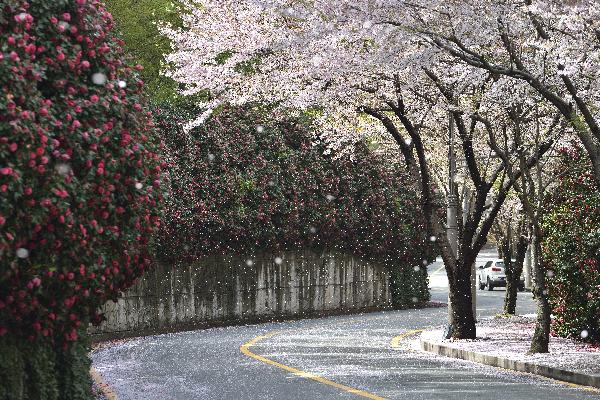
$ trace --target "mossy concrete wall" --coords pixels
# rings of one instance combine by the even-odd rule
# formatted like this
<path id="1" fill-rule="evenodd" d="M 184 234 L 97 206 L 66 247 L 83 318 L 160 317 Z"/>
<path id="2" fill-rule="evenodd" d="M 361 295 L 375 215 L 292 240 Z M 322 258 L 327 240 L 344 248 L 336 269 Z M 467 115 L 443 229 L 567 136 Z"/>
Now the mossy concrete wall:
<path id="1" fill-rule="evenodd" d="M 279 253 L 278 255 L 264 254 L 251 257 L 236 256 L 206 257 L 193 264 L 175 267 L 160 265 L 151 270 L 116 303 L 108 302 L 103 308 L 106 318 L 100 327 L 91 329 L 93 334 L 107 336 L 128 336 L 158 332 L 173 331 L 197 327 L 326 313 L 349 312 L 367 309 L 388 307 L 390 303 L 389 280 L 388 274 L 384 267 L 347 255 L 334 252 L 317 253 L 309 251 Z"/>

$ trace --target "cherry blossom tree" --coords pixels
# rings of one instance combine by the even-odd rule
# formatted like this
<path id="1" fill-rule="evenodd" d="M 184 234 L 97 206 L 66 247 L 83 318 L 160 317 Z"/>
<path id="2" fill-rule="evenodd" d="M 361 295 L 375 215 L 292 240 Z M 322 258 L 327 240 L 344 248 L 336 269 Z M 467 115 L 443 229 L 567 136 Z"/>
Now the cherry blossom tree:
<path id="1" fill-rule="evenodd" d="M 464 64 L 490 73 L 495 76 L 504 76 L 525 83 L 535 90 L 544 101 L 552 105 L 569 123 L 585 149 L 592 164 L 596 182 L 600 187 L 600 133 L 598 107 L 599 98 L 600 24 L 600 3 L 592 0 L 547 1 L 485 0 L 464 0 L 459 2 L 424 1 L 412 6 L 413 18 L 409 24 L 426 40 Z"/>
<path id="2" fill-rule="evenodd" d="M 517 290 L 524 290 L 519 285 L 520 277 L 523 271 L 523 267 L 529 241 L 529 237 L 527 230 L 526 218 L 519 201 L 518 197 L 513 194 L 505 203 L 503 208 L 496 219 L 492 233 L 498 246 L 501 250 L 504 261 L 506 280 L 506 289 L 503 309 L 503 313 L 509 315 L 516 315 L 516 310 Z M 483 287 L 480 281 L 480 289 Z"/>
<path id="3" fill-rule="evenodd" d="M 520 274 L 528 240 L 525 237 L 525 228 L 530 238 L 533 257 L 533 294 L 537 304 L 537 322 L 530 349 L 532 353 L 548 352 L 551 320 L 546 277 L 551 275 L 553 271 L 546 271 L 542 258 L 541 244 L 542 234 L 541 224 L 544 209 L 543 204 L 550 190 L 558 180 L 551 167 L 554 160 L 551 156 L 535 164 L 532 168 L 524 168 L 533 153 L 538 153 L 548 142 L 548 136 L 553 137 L 552 133 L 561 140 L 553 140 L 553 144 L 567 143 L 569 137 L 566 122 L 556 115 L 547 132 L 541 128 L 540 119 L 544 119 L 543 110 L 537 103 L 532 106 L 520 103 L 509 106 L 505 112 L 508 123 L 513 127 L 510 131 L 503 129 L 501 135 L 490 135 L 490 146 L 504 164 L 508 177 L 515 177 L 515 166 L 519 166 L 519 177 L 515 179 L 513 187 L 519 201 L 522 215 L 516 222 L 517 237 L 514 266 L 511 261 L 510 228 L 501 242 L 506 266 L 507 279 L 514 281 L 507 286 L 507 294 L 505 304 L 505 312 L 514 314 L 514 302 L 516 298 L 515 282 Z M 552 112 L 551 108 L 545 111 Z"/>
<path id="4" fill-rule="evenodd" d="M 494 220 L 509 191 L 525 170 L 532 167 L 551 146 L 555 138 L 551 133 L 520 165 L 511 159 L 511 175 L 507 174 L 507 163 L 491 160 L 490 137 L 515 128 L 505 117 L 506 110 L 497 108 L 497 103 L 510 104 L 522 101 L 513 88 L 527 88 L 527 84 L 463 62 L 457 64 L 456 56 L 435 41 L 440 39 L 426 29 L 434 20 L 427 7 L 438 4 L 432 1 L 406 3 L 395 1 L 336 1 L 292 2 L 280 0 L 184 1 L 183 29 L 163 26 L 162 31 L 171 39 L 174 52 L 166 58 L 173 66 L 168 75 L 185 87 L 184 94 L 193 94 L 208 90 L 211 95 L 206 112 L 188 126 L 200 123 L 221 103 L 239 104 L 258 100 L 298 109 L 309 109 L 320 117 L 325 137 L 336 150 L 366 134 L 359 128 L 366 115 L 377 122 L 395 142 L 409 172 L 420 188 L 421 204 L 432 240 L 437 241 L 449 279 L 453 334 L 456 338 L 475 338 L 475 327 L 470 286 L 471 265 L 486 241 Z M 432 165 L 440 165 L 439 155 L 445 153 L 448 140 L 448 118 L 456 128 L 457 156 L 464 160 L 468 185 L 472 190 L 472 207 L 458 227 L 458 248 L 454 249 L 446 234 L 442 219 L 444 203 L 440 201 L 435 182 L 438 176 Z M 550 116 L 542 122 L 550 133 L 556 118 Z M 530 95 L 530 104 L 538 100 Z"/>

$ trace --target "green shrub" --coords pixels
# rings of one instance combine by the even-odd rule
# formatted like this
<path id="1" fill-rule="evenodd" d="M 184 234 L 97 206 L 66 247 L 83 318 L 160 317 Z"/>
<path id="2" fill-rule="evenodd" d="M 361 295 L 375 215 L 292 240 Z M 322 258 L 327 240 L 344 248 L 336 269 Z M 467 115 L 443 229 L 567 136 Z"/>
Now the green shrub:
<path id="1" fill-rule="evenodd" d="M 159 34 L 157 23 L 166 22 L 179 26 L 180 22 L 180 8 L 177 0 L 147 0 L 141 1 L 119 0 L 106 0 L 106 6 L 114 17 L 118 30 L 122 33 L 126 49 L 136 62 L 144 66 L 141 76 L 146 84 L 146 93 L 155 100 L 160 102 L 176 97 L 178 87 L 176 82 L 160 73 L 166 65 L 163 54 L 168 54 L 171 50 L 168 38 Z"/>
<path id="2" fill-rule="evenodd" d="M 91 383 L 89 372 L 91 363 L 88 357 L 89 344 L 84 331 L 80 331 L 80 339 L 71 345 L 58 348 L 52 341 L 46 338 L 39 338 L 34 341 L 9 335 L 0 337 L 0 400 L 7 400 L 23 399 L 28 400 L 50 400 L 59 399 L 82 400 L 91 398 Z"/>
<path id="3" fill-rule="evenodd" d="M 560 169 L 561 176 L 559 185 L 548 203 L 544 223 L 543 257 L 547 265 L 548 270 L 552 271 L 548 280 L 549 296 L 554 316 L 553 329 L 560 336 L 580 338 L 596 342 L 600 341 L 600 196 L 591 171 L 591 167 L 579 148 L 574 147 L 563 151 Z"/>

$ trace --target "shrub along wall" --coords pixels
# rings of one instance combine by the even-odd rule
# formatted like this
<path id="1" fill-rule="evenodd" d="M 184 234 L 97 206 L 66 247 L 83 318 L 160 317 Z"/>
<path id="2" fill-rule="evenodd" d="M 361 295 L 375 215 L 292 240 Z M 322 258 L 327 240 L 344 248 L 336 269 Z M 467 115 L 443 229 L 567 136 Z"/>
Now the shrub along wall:
<path id="1" fill-rule="evenodd" d="M 4 0 L 0 7 L 0 399 L 82 399 L 91 397 L 86 339 L 81 337 L 90 321 L 99 322 L 98 307 L 132 284 L 150 263 L 149 239 L 158 224 L 160 162 L 157 155 L 158 146 L 152 132 L 151 122 L 143 108 L 140 96 L 141 84 L 135 70 L 124 61 L 122 43 L 112 33 L 112 16 L 95 0 L 60 0 L 46 1 Z"/>
<path id="2" fill-rule="evenodd" d="M 287 249 L 332 249 L 374 260 L 390 270 L 392 297 L 396 305 L 420 303 L 428 300 L 427 274 L 423 264 L 431 251 L 417 203 L 417 195 L 401 166 L 386 161 L 359 143 L 354 153 L 337 159 L 324 155 L 325 145 L 315 139 L 307 116 L 291 117 L 275 113 L 267 107 L 225 108 L 219 110 L 204 124 L 188 132 L 178 128 L 178 123 L 189 120 L 198 111 L 178 104 L 175 110 L 163 110 L 158 123 L 170 155 L 171 189 L 166 220 L 160 238 L 159 253 L 164 262 L 174 264 L 192 262 L 205 256 L 219 254 L 247 254 L 257 250 L 276 251 Z"/>
<path id="3" fill-rule="evenodd" d="M 600 342 L 600 195 L 591 172 L 591 167 L 579 148 L 574 147 L 563 151 L 559 172 L 563 173 L 559 184 L 547 204 L 546 217 L 544 223 L 543 257 L 548 271 L 552 271 L 548 278 L 549 296 L 555 317 L 553 321 L 553 330 L 560 335 Z"/>

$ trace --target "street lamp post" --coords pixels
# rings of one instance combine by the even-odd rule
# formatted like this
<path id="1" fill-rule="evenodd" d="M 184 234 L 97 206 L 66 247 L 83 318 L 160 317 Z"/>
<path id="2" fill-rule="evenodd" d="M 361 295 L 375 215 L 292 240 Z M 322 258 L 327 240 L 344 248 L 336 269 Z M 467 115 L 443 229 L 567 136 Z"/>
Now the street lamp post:
<path id="1" fill-rule="evenodd" d="M 471 267 L 471 284 L 472 306 L 472 310 L 474 318 L 476 319 L 476 297 L 477 293 L 476 289 L 477 285 L 477 273 L 476 264 L 474 261 Z M 462 217 L 463 226 L 465 225 L 470 211 L 471 204 L 471 190 L 465 185 L 463 192 Z"/>
<path id="2" fill-rule="evenodd" d="M 456 173 L 456 156 L 454 146 L 454 122 L 451 111 L 449 114 L 449 150 L 448 154 L 449 176 L 448 186 L 447 209 L 447 236 L 450 247 L 455 259 L 457 258 L 458 250 L 458 232 L 457 219 L 458 197 L 458 189 L 455 181 Z M 452 324 L 453 320 L 453 313 L 451 300 L 449 292 L 448 299 L 448 315 L 449 323 Z"/>
<path id="3" fill-rule="evenodd" d="M 453 254 L 456 260 L 458 256 L 458 213 L 459 201 L 457 179 L 457 159 L 454 146 L 454 122 L 451 111 L 449 113 L 449 150 L 448 155 L 449 175 L 447 205 L 447 237 Z M 474 318 L 476 318 L 476 266 L 474 262 L 471 268 L 471 282 L 472 310 Z M 462 212 L 463 226 L 466 221 L 470 206 L 468 199 L 468 192 L 466 190 L 462 207 Z M 453 313 L 450 295 L 448 297 L 448 315 L 449 323 L 452 325 Z"/>

